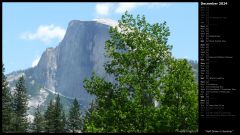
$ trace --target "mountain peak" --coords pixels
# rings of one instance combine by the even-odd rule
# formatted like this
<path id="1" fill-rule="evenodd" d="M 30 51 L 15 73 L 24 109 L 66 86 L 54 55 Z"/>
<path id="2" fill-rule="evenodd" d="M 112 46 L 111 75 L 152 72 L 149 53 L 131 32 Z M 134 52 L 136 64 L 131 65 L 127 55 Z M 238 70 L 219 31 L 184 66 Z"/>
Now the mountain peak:
<path id="1" fill-rule="evenodd" d="M 104 68 L 104 64 L 106 60 L 104 56 L 105 50 L 105 42 L 110 38 L 109 31 L 109 26 L 113 26 L 117 24 L 115 21 L 108 19 L 96 19 L 95 21 L 91 20 L 90 21 L 74 20 L 70 21 L 67 28 L 66 33 L 63 39 L 58 46 L 54 47 L 48 48 L 44 51 L 36 67 L 27 69 L 20 72 L 25 74 L 26 82 L 27 87 L 28 86 L 29 90 L 28 94 L 35 98 L 39 99 L 38 95 L 42 93 L 40 93 L 39 89 L 43 89 L 56 92 L 68 97 L 74 98 L 79 96 L 83 97 L 82 101 L 82 105 L 83 111 L 87 109 L 88 105 L 94 97 L 85 90 L 83 82 L 85 78 L 90 78 L 94 70 L 98 75 L 103 76 L 107 76 Z M 15 79 L 20 73 L 16 74 L 9 74 L 8 78 L 12 81 L 8 83 L 14 88 Z M 47 96 L 43 104 L 45 106 L 51 97 L 52 96 Z"/>
<path id="2" fill-rule="evenodd" d="M 100 18 L 102 19 L 98 18 L 100 19 L 94 19 L 92 20 L 97 22 L 100 23 L 114 27 L 118 25 L 118 22 L 114 20 L 106 18 Z"/>
<path id="3" fill-rule="evenodd" d="M 73 20 L 71 21 L 70 21 L 68 25 L 71 26 L 82 21 L 78 20 Z"/>
<path id="4" fill-rule="evenodd" d="M 72 26 L 79 23 L 84 22 L 95 22 L 107 25 L 114 27 L 118 25 L 118 22 L 114 20 L 106 18 L 96 18 L 98 19 L 94 19 L 91 21 L 85 21 L 77 20 L 73 20 L 69 22 L 69 26 Z"/>

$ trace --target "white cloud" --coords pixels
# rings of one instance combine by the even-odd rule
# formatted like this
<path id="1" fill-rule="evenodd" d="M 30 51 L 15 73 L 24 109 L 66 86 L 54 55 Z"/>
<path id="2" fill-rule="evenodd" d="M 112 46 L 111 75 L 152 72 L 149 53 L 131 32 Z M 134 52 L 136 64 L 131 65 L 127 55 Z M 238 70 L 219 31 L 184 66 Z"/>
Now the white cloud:
<path id="1" fill-rule="evenodd" d="M 38 62 L 39 62 L 40 58 L 41 57 L 37 56 L 32 63 L 32 67 L 33 67 L 37 66 Z"/>
<path id="2" fill-rule="evenodd" d="M 162 7 L 167 7 L 171 4 L 170 3 L 162 2 L 149 2 L 151 3 L 145 2 L 121 2 L 117 3 L 97 3 L 96 6 L 96 12 L 98 15 L 102 15 L 106 16 L 110 14 L 116 12 L 114 13 L 122 14 L 126 11 L 131 11 L 141 6 L 146 6 L 148 9 Z"/>
<path id="3" fill-rule="evenodd" d="M 38 40 L 44 43 L 44 44 L 48 44 L 52 42 L 51 41 L 55 39 L 60 40 L 62 40 L 64 36 L 66 31 L 65 29 L 58 26 L 56 26 L 52 24 L 50 25 L 40 25 L 37 29 L 37 31 L 33 33 L 29 32 L 25 32 L 21 34 L 20 38 L 27 40 Z"/>
<path id="4" fill-rule="evenodd" d="M 138 6 L 142 6 L 148 4 L 146 3 L 139 3 L 127 2 L 123 2 L 118 4 L 116 9 L 115 12 L 117 13 L 121 13 L 121 14 L 125 12 L 125 11 L 129 11 L 132 10 Z"/>
<path id="5" fill-rule="evenodd" d="M 96 10 L 97 14 L 102 15 L 108 15 L 109 13 L 112 8 L 113 4 L 111 3 L 97 3 L 96 6 Z"/>

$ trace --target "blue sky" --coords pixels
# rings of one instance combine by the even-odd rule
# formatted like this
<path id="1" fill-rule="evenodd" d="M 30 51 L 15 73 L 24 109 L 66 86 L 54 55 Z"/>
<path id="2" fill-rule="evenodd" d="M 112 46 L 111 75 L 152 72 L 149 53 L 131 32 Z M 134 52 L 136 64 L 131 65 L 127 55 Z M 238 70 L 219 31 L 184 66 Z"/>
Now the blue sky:
<path id="1" fill-rule="evenodd" d="M 3 3 L 3 42 L 3 62 L 5 65 L 5 73 L 9 73 L 17 70 L 29 68 L 37 64 L 38 61 L 45 49 L 49 47 L 56 47 L 63 37 L 67 28 L 68 24 L 71 20 L 76 20 L 89 21 L 98 18 L 107 18 L 115 20 L 119 20 L 123 12 L 127 10 L 135 16 L 138 14 L 145 15 L 148 22 L 154 23 L 166 21 L 170 29 L 171 34 L 169 38 L 169 44 L 173 45 L 173 49 L 172 52 L 175 57 L 180 58 L 186 58 L 196 60 L 198 59 L 198 3 L 172 3 L 116 3 L 84 3 Z"/>

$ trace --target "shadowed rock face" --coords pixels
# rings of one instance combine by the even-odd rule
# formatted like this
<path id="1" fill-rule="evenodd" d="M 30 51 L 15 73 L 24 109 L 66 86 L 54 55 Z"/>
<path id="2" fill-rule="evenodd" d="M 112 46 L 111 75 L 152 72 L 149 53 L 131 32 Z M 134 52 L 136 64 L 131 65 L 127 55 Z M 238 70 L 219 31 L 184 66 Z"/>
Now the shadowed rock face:
<path id="1" fill-rule="evenodd" d="M 84 21 L 73 20 L 69 24 L 64 38 L 56 48 L 47 48 L 42 55 L 40 60 L 37 66 L 33 68 L 28 69 L 18 72 L 25 74 L 28 85 L 33 85 L 32 88 L 41 87 L 46 88 L 60 93 L 66 96 L 74 98 L 74 97 L 78 97 L 86 99 L 86 103 L 91 96 L 84 90 L 83 85 L 83 80 L 90 77 L 94 71 L 101 76 L 105 76 L 105 71 L 103 65 L 105 60 L 104 55 L 104 50 L 105 42 L 109 37 L 109 25 L 101 23 L 97 21 Z M 33 82 L 34 79 L 34 84 L 28 82 Z M 11 74 L 7 75 L 11 77 Z"/>

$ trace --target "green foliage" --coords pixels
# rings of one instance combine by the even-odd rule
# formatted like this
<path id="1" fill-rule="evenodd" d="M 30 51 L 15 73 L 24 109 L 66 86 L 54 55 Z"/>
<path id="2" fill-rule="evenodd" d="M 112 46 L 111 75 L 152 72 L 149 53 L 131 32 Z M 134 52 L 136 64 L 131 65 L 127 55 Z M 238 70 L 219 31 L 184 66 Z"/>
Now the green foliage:
<path id="1" fill-rule="evenodd" d="M 55 110 L 53 102 L 54 101 L 50 100 L 48 107 L 44 115 L 45 119 L 44 124 L 45 122 L 44 126 L 45 124 L 45 132 L 49 132 L 48 133 L 54 132 L 54 108 Z"/>
<path id="2" fill-rule="evenodd" d="M 13 103 L 14 117 L 13 116 L 14 127 L 13 132 L 27 132 L 28 128 L 27 113 L 28 108 L 27 106 L 28 104 L 27 90 L 25 86 L 25 81 L 23 76 L 21 76 L 18 80 L 16 84 L 16 87 L 14 93 Z"/>
<path id="3" fill-rule="evenodd" d="M 93 101 L 92 102 L 89 109 L 88 109 L 84 118 L 83 123 L 84 124 L 83 127 L 83 132 L 93 132 L 94 130 L 93 126 L 94 125 L 90 124 L 94 122 L 94 116 L 92 115 L 93 113 L 93 111 L 95 111 L 97 106 L 95 105 Z"/>
<path id="4" fill-rule="evenodd" d="M 135 20 L 132 15 L 131 15 L 126 12 L 119 21 L 118 27 L 110 28 L 110 40 L 106 41 L 105 47 L 107 51 L 105 55 L 109 61 L 105 63 L 105 71 L 116 79 L 111 82 L 106 81 L 105 79 L 98 76 L 94 73 L 90 79 L 84 81 L 84 88 L 90 93 L 96 96 L 95 104 L 96 106 L 89 111 L 85 117 L 84 130 L 86 132 L 173 132 L 181 130 L 197 130 L 197 86 L 192 73 L 191 67 L 186 60 L 175 60 L 171 55 L 171 46 L 167 44 L 168 36 L 170 35 L 169 28 L 166 26 L 166 22 L 153 24 L 147 23 L 144 16 L 140 17 L 139 14 Z M 159 106 L 154 105 L 157 102 Z"/>
<path id="5" fill-rule="evenodd" d="M 66 121 L 65 114 L 63 110 L 62 105 L 60 101 L 60 97 L 58 94 L 57 97 L 56 96 L 55 101 L 50 100 L 49 106 L 48 107 L 45 113 L 45 123 L 46 127 L 45 128 L 45 132 L 52 133 L 63 133 L 65 129 L 65 125 Z"/>
<path id="6" fill-rule="evenodd" d="M 162 103 L 162 109 L 169 113 L 170 114 L 175 114 L 171 116 L 166 116 L 166 118 L 163 118 L 168 121 L 167 125 L 170 125 L 169 131 L 173 131 L 186 130 L 191 131 L 189 130 L 196 131 L 197 129 L 198 108 L 197 103 L 198 103 L 197 94 L 197 85 L 190 64 L 185 60 L 177 60 L 173 59 L 169 66 L 168 73 L 168 75 L 163 79 L 165 84 L 163 90 L 164 90 L 164 94 L 161 99 Z"/>
<path id="7" fill-rule="evenodd" d="M 36 109 L 36 111 L 34 115 L 34 120 L 32 126 L 32 132 L 34 132 L 39 133 L 44 132 L 44 118 L 41 113 L 40 111 L 40 107 L 38 106 Z"/>
<path id="8" fill-rule="evenodd" d="M 55 118 L 54 119 L 54 125 L 55 133 L 60 132 L 64 131 L 63 130 L 64 125 L 63 124 L 65 123 L 62 123 L 62 106 L 60 102 L 60 98 L 59 95 L 57 95 L 54 109 L 55 109 L 54 114 Z"/>
<path id="9" fill-rule="evenodd" d="M 74 133 L 75 133 L 81 130 L 82 126 L 82 121 L 81 116 L 82 118 L 80 111 L 80 107 L 78 102 L 76 98 L 75 98 L 73 102 L 72 106 L 69 111 L 68 127 L 71 132 Z"/>
<path id="10" fill-rule="evenodd" d="M 8 83 L 6 79 L 6 76 L 4 74 L 4 66 L 2 63 L 2 132 L 11 132 L 13 129 L 13 118 L 12 120 L 13 115 L 12 100 L 12 96 L 10 90 L 9 86 L 8 88 Z"/>
<path id="11" fill-rule="evenodd" d="M 192 66 L 192 70 L 193 70 L 196 82 L 198 82 L 198 62 L 193 60 L 190 60 L 188 61 L 191 66 Z"/>
<path id="12" fill-rule="evenodd" d="M 62 111 L 62 115 L 61 118 L 62 116 L 61 120 L 62 118 L 61 122 L 62 120 L 61 124 L 62 129 L 63 128 L 62 132 L 65 133 L 69 132 L 69 130 L 67 126 L 67 120 L 64 110 Z"/>

